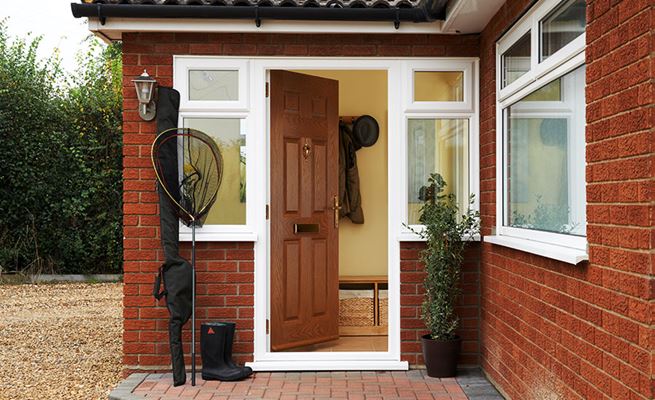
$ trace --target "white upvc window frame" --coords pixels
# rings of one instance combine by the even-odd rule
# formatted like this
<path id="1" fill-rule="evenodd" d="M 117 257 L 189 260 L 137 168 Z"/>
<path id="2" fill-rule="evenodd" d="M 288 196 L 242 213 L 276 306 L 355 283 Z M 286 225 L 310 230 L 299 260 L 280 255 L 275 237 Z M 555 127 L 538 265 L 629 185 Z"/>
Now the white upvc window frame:
<path id="1" fill-rule="evenodd" d="M 475 65 L 473 62 L 462 60 L 450 60 L 437 65 L 433 62 L 424 60 L 418 60 L 406 65 L 403 71 L 403 77 L 406 81 L 403 85 L 403 109 L 405 113 L 410 113 L 414 112 L 419 113 L 423 112 L 427 113 L 439 111 L 440 112 L 461 112 L 472 113 L 474 109 L 474 99 L 475 95 L 474 84 L 474 73 Z M 415 72 L 463 72 L 463 101 L 415 101 L 414 84 Z"/>
<path id="2" fill-rule="evenodd" d="M 199 111 L 205 111 L 210 112 L 218 110 L 222 112 L 247 112 L 250 106 L 249 97 L 250 78 L 249 63 L 248 59 L 215 59 L 199 57 L 176 57 L 174 65 L 174 85 L 181 94 L 180 105 L 180 110 Z M 238 100 L 189 100 L 189 72 L 193 70 L 222 71 L 238 71 Z"/>
<path id="3" fill-rule="evenodd" d="M 536 90 L 584 65 L 585 61 L 585 37 L 584 33 L 540 63 L 541 20 L 565 0 L 541 0 L 508 31 L 496 44 L 496 223 L 496 233 L 483 239 L 488 242 L 518 249 L 573 264 L 588 260 L 587 237 L 505 226 L 505 181 L 506 177 L 505 158 L 507 153 L 505 135 L 505 110 Z M 531 31 L 531 69 L 518 79 L 503 88 L 501 80 L 503 76 L 502 54 L 528 31 Z M 562 116 L 567 117 L 565 101 L 563 98 Z M 572 207 L 573 213 L 581 211 Z M 536 102 L 532 107 L 539 107 Z M 583 142 L 581 148 L 585 148 Z M 582 171 L 584 177 L 584 167 Z"/>
<path id="4" fill-rule="evenodd" d="M 422 225 L 408 225 L 409 203 L 408 177 L 409 157 L 408 151 L 409 119 L 459 119 L 468 120 L 469 129 L 468 134 L 468 193 L 474 195 L 472 210 L 479 211 L 480 204 L 479 193 L 479 61 L 475 59 L 440 59 L 438 65 L 431 61 L 415 60 L 404 63 L 402 71 L 402 125 L 398 150 L 401 160 L 398 171 L 398 190 L 401 194 L 397 203 L 400 229 L 398 241 L 426 241 L 419 233 L 426 228 Z M 414 101 L 414 71 L 426 71 L 463 72 L 463 101 Z M 480 240 L 479 235 L 475 235 L 471 240 Z"/>
<path id="5" fill-rule="evenodd" d="M 584 33 L 545 60 L 540 62 L 541 37 L 540 32 L 541 26 L 540 22 L 544 18 L 562 2 L 567 0 L 541 0 L 530 9 L 496 44 L 496 69 L 497 73 L 496 90 L 498 101 L 503 101 L 513 94 L 529 85 L 535 84 L 536 79 L 543 81 L 543 77 L 552 70 L 559 67 L 573 56 L 584 51 L 586 44 L 586 33 Z M 531 34 L 530 70 L 509 85 L 502 87 L 502 55 L 529 30 Z"/>
<path id="6" fill-rule="evenodd" d="M 174 61 L 174 87 L 180 92 L 179 127 L 184 128 L 186 119 L 198 118 L 209 119 L 241 119 L 241 131 L 245 132 L 246 162 L 246 182 L 255 182 L 256 161 L 255 147 L 253 143 L 254 122 L 251 114 L 250 101 L 251 92 L 250 71 L 251 66 L 249 60 L 245 59 L 225 58 L 216 58 L 197 56 L 175 56 Z M 238 71 L 238 99 L 234 101 L 189 100 L 189 70 L 233 70 Z M 221 224 L 207 224 L 196 230 L 196 241 L 255 241 L 257 236 L 254 224 L 256 217 L 250 189 L 246 189 L 246 224 L 235 225 Z M 191 241 L 191 229 L 180 223 L 179 241 Z"/>

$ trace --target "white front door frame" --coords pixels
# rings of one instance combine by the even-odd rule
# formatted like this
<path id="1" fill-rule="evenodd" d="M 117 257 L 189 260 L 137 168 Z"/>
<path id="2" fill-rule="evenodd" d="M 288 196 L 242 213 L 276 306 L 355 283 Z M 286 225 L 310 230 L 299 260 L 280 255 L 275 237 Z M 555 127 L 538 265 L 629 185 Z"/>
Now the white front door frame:
<path id="1" fill-rule="evenodd" d="M 247 145 L 247 224 L 237 227 L 210 225 L 202 228 L 198 238 L 203 241 L 254 241 L 254 361 L 247 364 L 257 371 L 306 370 L 407 370 L 408 362 L 401 361 L 400 340 L 400 242 L 422 240 L 402 223 L 407 221 L 407 118 L 469 118 L 469 192 L 476 194 L 475 209 L 479 209 L 479 83 L 478 58 L 434 58 L 288 57 L 174 56 L 174 85 L 185 99 L 188 95 L 186 72 L 191 66 L 213 69 L 230 69 L 238 62 L 239 71 L 247 76 L 244 102 L 239 109 L 224 105 L 217 109 L 210 104 L 194 104 L 180 110 L 181 120 L 190 113 L 199 113 L 219 117 L 234 117 L 237 110 L 246 125 Z M 266 86 L 269 71 L 275 69 L 296 70 L 387 70 L 388 88 L 388 162 L 387 168 L 388 188 L 388 277 L 389 293 L 388 352 L 270 352 L 267 320 L 270 314 L 269 289 L 269 222 L 266 218 L 266 207 L 270 201 L 269 113 Z M 463 102 L 413 102 L 413 70 L 463 71 L 465 77 Z M 189 240 L 182 231 L 179 240 Z"/>
<path id="2" fill-rule="evenodd" d="M 465 74 L 465 100 L 457 104 L 447 103 L 430 103 L 430 111 L 437 116 L 458 116 L 470 118 L 470 156 L 471 192 L 478 194 L 478 116 L 477 112 L 478 92 L 478 61 L 474 58 L 296 58 L 280 57 L 276 58 L 255 58 L 251 64 L 251 91 L 254 139 L 258 144 L 256 148 L 257 175 L 256 187 L 266 188 L 255 193 L 257 205 L 263 212 L 270 201 L 270 163 L 269 150 L 270 132 L 268 102 L 265 91 L 269 71 L 274 69 L 295 70 L 386 70 L 388 83 L 388 163 L 387 168 L 388 188 L 388 285 L 389 293 L 388 352 L 271 352 L 267 327 L 267 320 L 270 315 L 269 287 L 270 239 L 269 221 L 264 218 L 256 220 L 257 240 L 254 245 L 255 259 L 254 362 L 247 364 L 257 370 L 405 370 L 409 368 L 408 362 L 401 360 L 400 335 L 400 241 L 408 238 L 407 228 L 402 226 L 407 211 L 406 186 L 406 117 L 413 112 L 424 113 L 429 110 L 414 110 L 416 104 L 411 99 L 412 71 L 422 69 L 451 70 L 463 70 Z"/>
<path id="3" fill-rule="evenodd" d="M 270 313 L 269 272 L 270 248 L 269 221 L 265 220 L 263 224 L 257 224 L 257 240 L 255 244 L 255 261 L 254 362 L 247 364 L 256 370 L 395 370 L 408 370 L 408 363 L 400 360 L 400 267 L 398 231 L 390 224 L 388 231 L 389 250 L 388 255 L 389 305 L 388 352 L 270 352 L 269 335 L 265 332 Z M 272 59 L 255 59 L 252 65 L 252 93 L 251 93 L 254 129 L 257 143 L 266 143 L 266 146 L 257 146 L 257 151 L 264 149 L 263 153 L 257 153 L 258 160 L 266 160 L 258 163 L 259 169 L 255 175 L 265 178 L 265 186 L 268 190 L 255 193 L 264 210 L 270 199 L 270 167 L 269 147 L 270 138 L 268 100 L 264 93 L 269 71 L 277 69 L 290 70 L 387 70 L 388 93 L 401 93 L 401 77 L 402 63 L 397 59 L 373 58 L 275 58 Z M 388 132 L 400 132 L 402 120 L 400 96 L 388 95 Z M 389 135 L 389 165 L 396 165 L 392 160 L 400 155 L 390 150 L 399 148 L 400 135 Z M 398 220 L 394 214 L 398 207 L 393 207 L 392 190 L 389 190 L 388 218 L 392 221 Z M 395 187 L 398 178 L 393 169 L 388 168 L 389 188 Z M 258 260 L 266 260 L 265 264 Z"/>

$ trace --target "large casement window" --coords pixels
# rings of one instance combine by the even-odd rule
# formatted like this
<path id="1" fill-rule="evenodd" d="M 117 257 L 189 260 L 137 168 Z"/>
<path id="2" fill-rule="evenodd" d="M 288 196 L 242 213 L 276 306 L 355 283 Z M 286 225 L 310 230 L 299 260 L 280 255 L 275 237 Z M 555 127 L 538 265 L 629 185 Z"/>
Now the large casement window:
<path id="1" fill-rule="evenodd" d="M 476 84 L 477 62 L 444 60 L 440 63 L 416 61 L 407 64 L 404 74 L 406 91 L 403 100 L 404 116 L 405 169 L 403 186 L 405 198 L 402 205 L 403 225 L 402 240 L 418 240 L 417 235 L 412 234 L 412 230 L 420 231 L 419 217 L 423 202 L 420 195 L 421 188 L 426 185 L 431 173 L 440 173 L 447 183 L 447 192 L 455 194 L 462 212 L 471 207 L 478 210 L 478 139 L 477 88 Z M 475 203 L 469 206 L 469 194 L 475 194 Z"/>
<path id="2" fill-rule="evenodd" d="M 224 60 L 193 58 L 181 58 L 176 60 L 175 69 L 175 77 L 176 87 L 181 94 L 179 123 L 181 127 L 197 129 L 211 136 L 216 142 L 223 158 L 223 177 L 217 200 L 218 206 L 212 208 L 203 226 L 198 232 L 199 240 L 248 240 L 254 237 L 252 228 L 249 224 L 253 219 L 248 207 L 248 191 L 247 186 L 249 171 L 248 167 L 250 110 L 249 105 L 249 68 L 247 60 Z M 188 239 L 190 230 L 182 225 L 180 235 L 182 240 Z"/>
<path id="3" fill-rule="evenodd" d="M 507 33 L 497 43 L 497 220 L 496 235 L 484 239 L 490 242 L 516 248 L 574 264 L 586 259 L 585 114 L 585 71 L 584 60 L 585 38 L 585 0 L 541 0 Z"/>

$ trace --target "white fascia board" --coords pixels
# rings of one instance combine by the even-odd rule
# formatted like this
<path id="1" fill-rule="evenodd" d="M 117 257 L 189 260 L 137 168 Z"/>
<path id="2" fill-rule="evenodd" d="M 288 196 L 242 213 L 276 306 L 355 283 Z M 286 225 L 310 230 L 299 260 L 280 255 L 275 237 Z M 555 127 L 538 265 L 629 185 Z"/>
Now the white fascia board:
<path id="1" fill-rule="evenodd" d="M 465 34 L 481 32 L 505 2 L 505 0 L 457 0 L 449 2 L 446 12 L 446 19 L 442 26 L 443 33 L 458 33 Z"/>
<path id="2" fill-rule="evenodd" d="M 107 18 L 103 26 L 97 18 L 89 18 L 88 24 L 89 30 L 97 34 L 101 34 L 113 40 L 120 40 L 124 32 L 189 32 L 212 33 L 230 32 L 235 33 L 338 33 L 377 34 L 437 34 L 442 33 L 442 21 L 437 21 L 426 23 L 401 22 L 399 29 L 395 29 L 393 21 L 301 21 L 263 20 L 260 27 L 256 27 L 254 20 L 220 19 L 148 19 L 126 18 Z"/>

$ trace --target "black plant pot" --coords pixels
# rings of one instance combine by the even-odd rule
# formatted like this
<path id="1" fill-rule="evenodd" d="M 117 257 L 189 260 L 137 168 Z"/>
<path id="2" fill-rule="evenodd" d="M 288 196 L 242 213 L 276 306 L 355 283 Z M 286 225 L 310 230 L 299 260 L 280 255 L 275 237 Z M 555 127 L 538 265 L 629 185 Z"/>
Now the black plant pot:
<path id="1" fill-rule="evenodd" d="M 428 376 L 438 378 L 452 377 L 456 375 L 457 369 L 457 363 L 461 347 L 461 338 L 458 336 L 451 340 L 437 340 L 431 339 L 430 334 L 422 336 L 422 350 L 427 370 Z"/>

